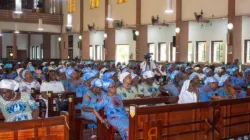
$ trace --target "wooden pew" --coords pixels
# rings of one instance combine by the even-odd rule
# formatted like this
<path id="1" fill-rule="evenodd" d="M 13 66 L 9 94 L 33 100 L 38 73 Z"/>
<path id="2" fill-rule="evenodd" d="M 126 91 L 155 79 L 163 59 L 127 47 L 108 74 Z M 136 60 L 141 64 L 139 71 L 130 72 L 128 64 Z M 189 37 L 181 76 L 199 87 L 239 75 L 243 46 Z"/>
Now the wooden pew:
<path id="1" fill-rule="evenodd" d="M 60 98 L 61 96 L 61 99 L 67 99 L 67 101 L 70 96 L 75 96 L 75 92 L 58 93 L 56 93 L 48 92 L 48 117 L 58 116 L 60 115 L 60 111 L 56 111 L 56 105 L 53 103 L 56 98 Z"/>
<path id="2" fill-rule="evenodd" d="M 4 123 L 0 123 L 0 139 L 3 140 L 3 139 L 10 140 L 69 140 L 69 136 L 68 119 L 67 113 L 63 112 L 61 116 L 50 118 L 34 120 L 30 120 L 17 122 Z"/>
<path id="3" fill-rule="evenodd" d="M 69 100 L 68 104 L 69 120 L 70 123 L 69 124 L 71 129 L 70 130 L 70 137 L 73 139 L 79 140 L 83 140 L 84 128 L 84 126 L 89 125 L 87 124 L 95 123 L 95 122 L 87 120 L 81 117 L 81 110 L 79 109 L 75 109 L 75 107 L 78 103 L 82 103 L 82 97 L 80 97 L 70 96 L 68 102 Z"/>
<path id="4" fill-rule="evenodd" d="M 152 139 L 170 139 L 168 140 L 177 139 L 202 140 L 209 139 L 225 139 L 236 138 L 245 136 L 249 135 L 250 131 L 250 98 L 243 98 L 241 99 L 237 99 L 217 101 L 207 102 L 202 103 L 184 104 L 179 104 L 162 106 L 144 107 L 133 106 L 134 111 L 130 110 L 129 121 L 129 139 L 134 140 L 140 139 L 145 140 Z"/>
<path id="5" fill-rule="evenodd" d="M 136 106 L 143 105 L 154 105 L 163 103 L 168 104 L 174 104 L 178 102 L 178 97 L 163 96 L 165 97 L 153 98 L 145 98 L 137 99 L 127 100 L 123 100 L 124 107 L 126 108 L 132 105 L 138 105 Z M 114 135 L 115 130 L 111 127 L 108 130 L 98 119 L 97 122 L 97 135 L 98 139 L 103 140 L 113 140 L 115 138 Z M 104 114 L 104 110 L 102 110 L 99 112 L 102 117 L 105 118 Z"/>

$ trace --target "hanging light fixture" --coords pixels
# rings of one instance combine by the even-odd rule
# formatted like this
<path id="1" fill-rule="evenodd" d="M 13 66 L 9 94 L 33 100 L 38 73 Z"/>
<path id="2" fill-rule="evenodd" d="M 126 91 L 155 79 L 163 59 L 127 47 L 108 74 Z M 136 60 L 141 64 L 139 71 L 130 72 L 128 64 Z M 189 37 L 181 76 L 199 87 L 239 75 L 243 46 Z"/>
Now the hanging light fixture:
<path id="1" fill-rule="evenodd" d="M 67 25 L 66 26 L 70 28 L 71 26 L 72 28 L 72 14 L 70 13 L 68 13 L 67 18 Z"/>
<path id="2" fill-rule="evenodd" d="M 15 24 L 15 32 L 13 33 L 19 34 L 20 33 L 18 29 L 18 24 Z"/>
<path id="3" fill-rule="evenodd" d="M 139 36 L 139 31 L 135 31 L 135 35 L 138 36 Z"/>
<path id="4" fill-rule="evenodd" d="M 59 37 L 58 39 L 59 43 L 61 41 L 61 37 Z"/>
<path id="5" fill-rule="evenodd" d="M 110 0 L 107 2 L 109 2 L 108 5 L 108 14 L 106 19 L 109 21 L 113 21 L 112 14 L 112 6 Z"/>
<path id="6" fill-rule="evenodd" d="M 104 33 L 104 38 L 106 39 L 108 37 L 107 33 Z"/>
<path id="7" fill-rule="evenodd" d="M 233 28 L 233 24 L 232 23 L 228 23 L 227 27 L 228 27 L 229 30 L 232 30 Z"/>
<path id="8" fill-rule="evenodd" d="M 165 13 L 169 14 L 172 13 L 173 13 L 173 8 L 172 4 L 173 6 L 172 0 L 167 0 L 167 10 L 166 8 Z"/>
<path id="9" fill-rule="evenodd" d="M 38 29 L 39 31 L 43 31 L 44 30 L 43 27 L 42 19 L 38 19 Z"/>
<path id="10" fill-rule="evenodd" d="M 180 32 L 180 28 L 178 27 L 175 29 L 176 33 L 179 33 Z"/>
<path id="11" fill-rule="evenodd" d="M 17 14 L 22 14 L 23 13 L 22 10 L 22 0 L 15 0 L 15 9 L 14 13 Z"/>
<path id="12" fill-rule="evenodd" d="M 82 36 L 80 34 L 79 39 L 80 40 L 82 40 Z"/>

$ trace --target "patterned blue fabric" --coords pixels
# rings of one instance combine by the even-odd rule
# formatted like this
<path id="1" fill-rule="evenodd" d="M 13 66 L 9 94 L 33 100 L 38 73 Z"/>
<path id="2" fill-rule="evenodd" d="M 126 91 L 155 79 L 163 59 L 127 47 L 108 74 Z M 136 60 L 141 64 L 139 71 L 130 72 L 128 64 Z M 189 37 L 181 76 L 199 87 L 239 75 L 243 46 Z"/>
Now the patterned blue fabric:
<path id="1" fill-rule="evenodd" d="M 81 79 L 86 82 L 87 81 L 91 78 L 95 77 L 96 75 L 96 74 L 92 72 L 87 72 L 89 73 L 85 73 Z"/>
<path id="2" fill-rule="evenodd" d="M 108 96 L 106 95 L 101 97 L 98 101 L 95 107 L 96 110 L 98 111 L 103 108 L 104 108 L 105 113 L 107 116 L 107 120 L 114 128 L 118 130 L 123 140 L 126 140 L 128 136 L 128 132 L 129 124 L 125 109 L 123 104 L 122 99 L 120 96 L 120 95 L 117 94 L 113 96 Z"/>
<path id="3" fill-rule="evenodd" d="M 13 68 L 12 64 L 7 63 L 7 64 L 4 65 L 5 70 L 6 69 L 9 68 L 9 69 Z"/>
<path id="4" fill-rule="evenodd" d="M 27 70 L 31 71 L 35 71 L 35 68 L 33 66 L 29 66 L 28 65 Z"/>
<path id="5" fill-rule="evenodd" d="M 76 71 L 72 68 L 68 68 L 66 71 L 66 75 L 67 79 L 71 79 L 71 74 Z"/>
<path id="6" fill-rule="evenodd" d="M 64 88 L 69 90 L 67 91 L 70 92 L 76 92 L 76 89 L 82 87 L 82 83 L 79 81 L 78 81 L 75 83 L 71 82 L 70 80 L 66 80 L 63 84 L 64 84 Z"/>
<path id="7" fill-rule="evenodd" d="M 230 77 L 228 74 L 223 74 L 225 75 L 221 76 L 219 83 L 219 85 L 220 87 L 224 85 L 225 81 Z"/>
<path id="8" fill-rule="evenodd" d="M 179 96 L 180 92 L 180 88 L 178 88 L 174 85 L 176 84 L 173 84 L 171 81 L 169 84 L 164 87 L 164 91 L 165 91 L 171 94 L 171 96 Z"/>
<path id="9" fill-rule="evenodd" d="M 102 80 L 106 80 L 113 76 L 115 73 L 116 72 L 108 72 L 104 74 L 102 78 Z"/>
<path id="10" fill-rule="evenodd" d="M 218 95 L 218 96 L 225 97 L 225 95 L 221 93 L 219 93 L 217 92 L 219 91 L 213 91 L 210 87 L 209 85 L 205 85 L 201 87 L 199 93 L 199 102 L 206 102 L 211 101 L 211 98 L 210 97 L 214 95 L 215 97 L 215 93 L 218 93 Z"/>
<path id="11" fill-rule="evenodd" d="M 231 85 L 234 86 L 238 86 L 243 87 L 244 85 L 244 80 L 241 78 L 233 76 L 231 76 Z"/>
<path id="12" fill-rule="evenodd" d="M 17 73 L 15 72 L 13 72 L 8 74 L 4 73 L 2 76 L 2 79 L 10 79 L 14 80 L 17 76 Z"/>
<path id="13" fill-rule="evenodd" d="M 110 79 L 105 79 L 107 80 L 103 80 L 103 84 L 102 87 L 105 92 L 109 91 L 108 90 L 109 85 L 113 83 L 114 83 L 114 81 Z"/>
<path id="14" fill-rule="evenodd" d="M 189 80 L 193 80 L 195 76 L 199 76 L 198 75 L 197 73 L 193 73 L 189 76 Z"/>

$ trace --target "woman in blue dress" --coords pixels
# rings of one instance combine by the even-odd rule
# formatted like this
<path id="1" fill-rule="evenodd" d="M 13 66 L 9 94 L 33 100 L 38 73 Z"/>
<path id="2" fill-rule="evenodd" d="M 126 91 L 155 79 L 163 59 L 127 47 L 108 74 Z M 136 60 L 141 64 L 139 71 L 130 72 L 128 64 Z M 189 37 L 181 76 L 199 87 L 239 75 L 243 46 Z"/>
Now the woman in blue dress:
<path id="1" fill-rule="evenodd" d="M 96 78 L 97 79 L 92 80 L 91 82 L 91 86 L 88 91 L 87 90 L 83 97 L 81 113 L 82 117 L 88 120 L 93 120 L 96 124 L 97 122 L 96 116 L 92 113 L 92 108 L 94 108 L 99 98 L 101 97 L 102 93 L 102 82 L 101 80 Z M 93 129 L 97 127 L 96 126 L 95 124 L 91 124 L 87 126 L 91 129 L 91 138 L 97 137 L 94 135 L 94 133 Z"/>
<path id="2" fill-rule="evenodd" d="M 19 84 L 16 81 L 12 80 L 6 80 L 8 79 L 0 81 L 0 109 L 5 119 L 5 122 L 10 122 L 21 121 L 26 120 L 37 119 L 39 114 L 38 106 L 32 97 L 31 97 L 29 93 L 24 92 L 21 94 L 16 93 L 18 92 L 14 92 L 19 88 Z"/>
<path id="3" fill-rule="evenodd" d="M 14 80 L 17 76 L 17 73 L 13 71 L 13 67 L 12 64 L 8 64 L 10 63 L 4 65 L 5 72 L 2 76 L 2 79 L 10 79 Z"/>
<path id="4" fill-rule="evenodd" d="M 103 81 L 103 90 L 107 92 L 106 96 L 102 96 L 101 99 L 99 99 L 95 107 L 95 110 L 99 111 L 100 110 L 103 108 L 104 108 L 108 123 L 112 126 L 117 130 L 118 130 L 123 140 L 127 140 L 128 139 L 129 131 L 128 133 L 129 127 L 129 121 L 125 111 L 121 96 L 118 94 L 116 94 L 116 87 L 114 81 L 110 79 L 108 79 Z"/>
<path id="5" fill-rule="evenodd" d="M 171 73 L 170 78 L 171 82 L 167 82 L 169 83 L 163 87 L 163 91 L 168 93 L 169 94 L 171 95 L 169 96 L 179 96 L 181 88 L 180 82 L 181 80 L 179 71 L 175 70 L 175 71 Z"/>
<path id="6" fill-rule="evenodd" d="M 65 92 L 76 92 L 77 88 L 81 87 L 82 85 L 81 81 L 79 79 L 77 72 L 75 72 L 75 70 L 71 68 L 68 68 L 66 72 L 66 75 L 67 79 L 64 83 Z"/>
<path id="7" fill-rule="evenodd" d="M 241 89 L 241 87 L 246 86 L 244 84 L 244 80 L 243 79 L 240 75 L 239 73 L 239 69 L 237 67 L 233 67 L 235 68 L 232 68 L 230 72 L 231 78 L 231 85 L 236 89 Z"/>
<path id="8" fill-rule="evenodd" d="M 246 92 L 242 90 L 238 89 L 237 90 L 232 87 L 231 82 L 231 77 L 228 75 L 226 74 L 222 76 L 220 81 L 219 82 L 220 89 L 219 87 L 218 92 L 220 95 L 224 95 L 226 97 L 224 98 L 231 99 L 238 98 L 242 98 L 246 97 Z"/>

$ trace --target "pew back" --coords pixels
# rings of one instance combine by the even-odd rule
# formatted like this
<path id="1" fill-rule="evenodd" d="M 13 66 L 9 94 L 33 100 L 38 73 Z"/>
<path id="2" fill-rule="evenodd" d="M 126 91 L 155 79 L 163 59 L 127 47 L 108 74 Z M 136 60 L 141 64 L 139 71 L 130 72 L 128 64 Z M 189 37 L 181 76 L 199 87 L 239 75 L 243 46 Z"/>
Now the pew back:
<path id="1" fill-rule="evenodd" d="M 56 105 L 54 104 L 54 100 L 60 98 L 64 100 L 65 98 L 67 101 L 70 96 L 75 96 L 75 92 L 58 93 L 55 93 L 49 92 L 48 95 L 48 115 L 49 117 L 58 116 L 60 115 L 60 111 L 57 111 L 56 109 Z"/>
<path id="2" fill-rule="evenodd" d="M 14 140 L 49 140 L 68 140 L 69 138 L 69 131 L 68 124 L 67 113 L 64 113 L 64 115 L 56 117 L 43 119 L 36 120 L 32 120 L 16 122 L 4 123 L 0 123 L 0 139 L 4 139 L 9 140 L 7 139 Z"/>
<path id="3" fill-rule="evenodd" d="M 217 101 L 200 103 L 186 104 L 181 104 L 161 106 L 149 107 L 142 107 L 134 106 L 130 107 L 129 126 L 129 138 L 134 140 L 141 139 L 145 140 L 150 139 L 167 139 L 171 140 L 180 139 L 186 139 L 193 140 L 197 139 L 201 140 L 208 139 L 223 139 L 236 138 L 239 136 L 244 136 L 250 133 L 250 98 L 245 98 L 243 99 L 238 99 Z"/>

